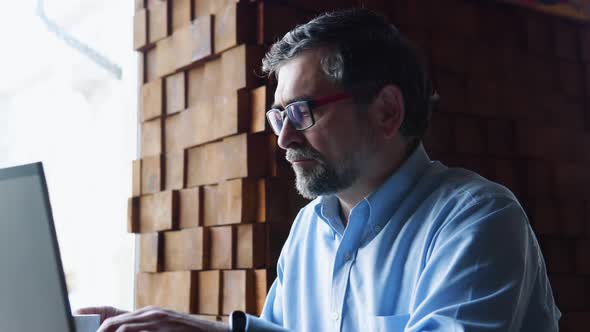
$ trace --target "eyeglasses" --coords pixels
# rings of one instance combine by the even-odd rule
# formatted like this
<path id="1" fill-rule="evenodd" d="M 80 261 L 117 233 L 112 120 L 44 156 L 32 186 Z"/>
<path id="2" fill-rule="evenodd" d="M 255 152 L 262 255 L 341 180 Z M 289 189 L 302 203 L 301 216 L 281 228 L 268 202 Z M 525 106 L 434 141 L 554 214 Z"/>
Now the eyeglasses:
<path id="1" fill-rule="evenodd" d="M 309 128 L 313 126 L 315 122 L 312 110 L 316 108 L 348 98 L 352 96 L 350 93 L 340 93 L 334 95 L 326 96 L 311 100 L 295 101 L 285 106 L 284 109 L 278 108 L 271 109 L 266 113 L 267 119 L 273 130 L 276 135 L 279 136 L 284 124 L 285 116 L 287 116 L 291 124 L 298 132 Z"/>

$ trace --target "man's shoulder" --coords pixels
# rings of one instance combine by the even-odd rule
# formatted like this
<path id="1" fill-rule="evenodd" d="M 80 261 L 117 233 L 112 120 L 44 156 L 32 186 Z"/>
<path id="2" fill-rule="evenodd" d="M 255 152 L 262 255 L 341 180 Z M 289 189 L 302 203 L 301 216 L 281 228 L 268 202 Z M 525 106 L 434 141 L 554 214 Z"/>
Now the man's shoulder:
<path id="1" fill-rule="evenodd" d="M 498 199 L 516 202 L 519 202 L 512 191 L 503 185 L 488 179 L 477 173 L 463 168 L 442 166 L 432 170 L 426 175 L 425 180 L 433 184 L 432 191 L 438 193 L 441 199 L 447 199 L 451 201 L 461 201 L 466 204 L 472 204 L 478 202 Z"/>

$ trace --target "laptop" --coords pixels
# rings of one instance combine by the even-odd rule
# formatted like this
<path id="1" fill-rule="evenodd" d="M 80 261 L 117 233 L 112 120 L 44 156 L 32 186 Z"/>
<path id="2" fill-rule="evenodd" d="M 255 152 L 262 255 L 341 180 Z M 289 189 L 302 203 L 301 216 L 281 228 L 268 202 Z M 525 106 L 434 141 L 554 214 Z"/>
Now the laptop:
<path id="1" fill-rule="evenodd" d="M 28 331 L 75 332 L 75 327 L 70 308 L 67 291 L 43 168 L 41 162 L 12 168 L 0 169 L 0 331 Z"/>

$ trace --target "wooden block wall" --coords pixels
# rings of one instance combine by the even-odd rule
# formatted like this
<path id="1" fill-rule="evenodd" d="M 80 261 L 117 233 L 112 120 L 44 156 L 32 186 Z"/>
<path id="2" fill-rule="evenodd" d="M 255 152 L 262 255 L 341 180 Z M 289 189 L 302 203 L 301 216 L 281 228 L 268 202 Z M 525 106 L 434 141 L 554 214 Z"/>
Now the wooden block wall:
<path id="1" fill-rule="evenodd" d="M 298 9 L 293 11 L 288 25 L 276 19 L 275 14 L 289 12 L 290 7 L 273 3 L 231 0 L 135 0 L 135 7 L 133 48 L 139 52 L 138 124 L 141 134 L 140 159 L 133 161 L 133 189 L 129 204 L 128 231 L 139 235 L 139 270 L 136 276 L 136 306 L 157 305 L 193 314 L 204 319 L 224 320 L 232 310 L 241 309 L 258 315 L 272 281 L 278 255 L 293 218 L 304 200 L 286 198 L 295 196 L 290 173 L 276 145 L 276 139 L 266 124 L 265 113 L 272 101 L 273 90 L 265 80 L 259 76 L 261 60 L 270 43 L 297 23 L 302 23 L 311 12 Z"/>
<path id="2" fill-rule="evenodd" d="M 587 331 L 587 325 L 583 317 L 590 317 L 590 277 L 588 268 L 590 235 L 590 91 L 590 61 L 587 51 L 590 40 L 590 24 L 541 14 L 501 3 L 460 0 L 440 1 L 393 1 L 387 12 L 403 32 L 421 48 L 426 58 L 441 100 L 433 117 L 433 126 L 426 138 L 426 146 L 434 159 L 439 159 L 448 165 L 472 169 L 510 188 L 523 204 L 542 248 L 557 304 L 562 313 L 561 331 Z"/>
<path id="3" fill-rule="evenodd" d="M 588 252 L 590 245 L 590 171 L 590 25 L 545 15 L 498 2 L 467 0 L 348 0 L 344 1 L 136 0 L 134 47 L 139 53 L 139 114 L 142 137 L 141 159 L 133 162 L 133 196 L 129 201 L 128 230 L 140 233 L 144 244 L 137 284 L 137 306 L 158 303 L 187 311 L 208 319 L 219 320 L 232 309 L 239 308 L 258 313 L 273 277 L 275 262 L 295 212 L 303 202 L 292 190 L 292 173 L 265 122 L 264 114 L 272 99 L 273 88 L 254 74 L 267 47 L 291 28 L 324 10 L 360 5 L 381 11 L 422 50 L 437 91 L 441 97 L 425 142 L 432 157 L 449 165 L 469 168 L 512 189 L 523 204 L 542 246 L 557 302 L 563 314 L 562 331 L 584 331 L 589 311 L 590 268 Z M 172 277 L 183 278 L 188 298 L 162 295 Z M 189 230 L 195 233 L 190 236 L 179 235 Z"/>

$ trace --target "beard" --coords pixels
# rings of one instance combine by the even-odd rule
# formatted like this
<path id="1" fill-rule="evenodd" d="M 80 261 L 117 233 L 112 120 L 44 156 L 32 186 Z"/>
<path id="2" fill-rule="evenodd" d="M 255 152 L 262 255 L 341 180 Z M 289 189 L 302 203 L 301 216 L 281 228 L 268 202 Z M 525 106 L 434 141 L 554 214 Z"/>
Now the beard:
<path id="1" fill-rule="evenodd" d="M 371 128 L 365 111 L 356 111 L 358 134 L 355 146 L 349 146 L 349 148 L 343 156 L 337 160 L 331 161 L 327 160 L 320 152 L 308 146 L 300 146 L 296 148 L 289 148 L 286 152 L 286 159 L 289 161 L 310 159 L 315 161 L 312 166 L 307 168 L 296 165 L 292 165 L 296 176 L 295 186 L 300 195 L 307 199 L 314 199 L 321 195 L 328 195 L 335 194 L 351 187 L 360 177 L 366 163 L 378 150 L 378 141 L 375 133 Z"/>
<path id="2" fill-rule="evenodd" d="M 296 177 L 295 186 L 300 195 L 307 199 L 314 199 L 321 195 L 327 195 L 334 194 L 350 187 L 359 177 L 361 173 L 359 159 L 359 155 L 352 152 L 347 153 L 344 157 L 334 163 L 330 163 L 316 150 L 310 147 L 303 147 L 295 149 L 288 149 L 286 153 L 286 158 L 290 161 L 294 160 L 309 159 L 316 161 L 311 167 L 306 168 L 293 165 Z"/>

